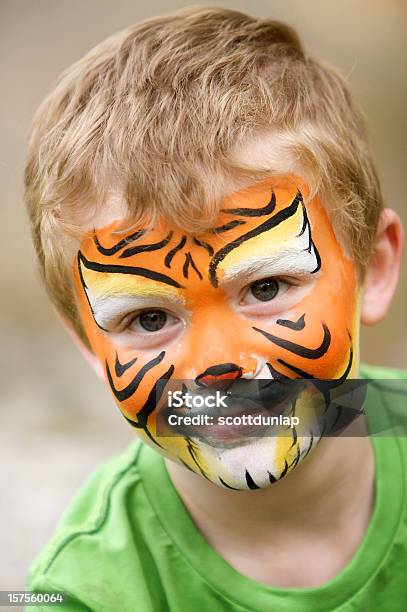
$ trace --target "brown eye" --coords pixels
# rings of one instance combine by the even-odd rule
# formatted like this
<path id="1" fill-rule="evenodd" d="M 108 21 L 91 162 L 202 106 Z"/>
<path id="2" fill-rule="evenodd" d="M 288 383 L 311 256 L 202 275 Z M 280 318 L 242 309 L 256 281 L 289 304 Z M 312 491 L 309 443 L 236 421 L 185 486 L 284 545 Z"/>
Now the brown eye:
<path id="1" fill-rule="evenodd" d="M 147 311 L 140 314 L 138 318 L 140 323 L 141 327 L 147 331 L 154 332 L 159 330 L 163 328 L 167 320 L 167 315 L 164 311 L 158 310 L 152 311 Z"/>
<path id="2" fill-rule="evenodd" d="M 266 279 L 255 282 L 251 285 L 250 289 L 253 296 L 257 299 L 261 301 L 269 301 L 273 299 L 277 294 L 279 290 L 279 283 L 274 279 Z"/>

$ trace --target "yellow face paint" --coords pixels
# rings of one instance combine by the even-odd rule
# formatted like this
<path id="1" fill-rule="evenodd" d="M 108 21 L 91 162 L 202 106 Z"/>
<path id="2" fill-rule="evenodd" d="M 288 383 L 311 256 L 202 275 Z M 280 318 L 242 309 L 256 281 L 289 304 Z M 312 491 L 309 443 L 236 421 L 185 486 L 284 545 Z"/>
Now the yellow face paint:
<path id="1" fill-rule="evenodd" d="M 118 273 L 113 273 L 97 272 L 87 269 L 83 261 L 79 261 L 79 265 L 84 282 L 87 287 L 91 287 L 92 295 L 91 300 L 108 296 L 112 296 L 127 295 L 131 296 L 160 297 L 168 299 L 177 299 L 184 302 L 183 296 L 175 288 L 162 286 L 161 284 L 153 280 L 142 280 Z"/>
<path id="2" fill-rule="evenodd" d="M 167 457 L 176 460 L 220 485 L 239 489 L 264 487 L 290 473 L 315 445 L 318 439 L 309 432 L 309 394 L 300 397 L 296 405 L 297 414 L 303 417 L 302 426 L 288 435 L 277 429 L 274 436 L 238 438 L 216 435 L 208 429 L 192 435 L 158 436 L 156 423 L 166 384 L 173 380 L 186 380 L 193 384 L 223 383 L 236 377 L 251 379 L 322 379 L 339 380 L 356 375 L 358 363 L 358 291 L 355 266 L 346 256 L 335 234 L 323 204 L 316 198 L 305 205 L 306 187 L 293 177 L 277 181 L 271 179 L 225 198 L 215 227 L 196 236 L 169 227 L 163 219 L 152 229 L 137 228 L 118 238 L 121 220 L 85 235 L 74 268 L 76 292 L 82 320 L 93 349 L 105 368 L 107 380 L 122 412 L 143 439 Z"/>

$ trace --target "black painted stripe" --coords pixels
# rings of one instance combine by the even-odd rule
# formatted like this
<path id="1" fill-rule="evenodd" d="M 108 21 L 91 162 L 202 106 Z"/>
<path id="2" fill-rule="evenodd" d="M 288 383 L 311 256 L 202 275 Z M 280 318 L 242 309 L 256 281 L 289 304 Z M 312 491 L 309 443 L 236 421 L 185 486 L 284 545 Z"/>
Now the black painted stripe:
<path id="1" fill-rule="evenodd" d="M 297 236 L 298 237 L 300 237 L 304 232 L 306 228 L 309 224 L 307 212 L 304 204 L 302 204 L 303 216 L 303 224 L 301 230 Z"/>
<path id="2" fill-rule="evenodd" d="M 222 484 L 223 485 L 227 488 L 233 490 L 239 490 L 239 489 L 232 486 L 227 483 L 219 476 L 219 480 Z"/>
<path id="3" fill-rule="evenodd" d="M 164 261 L 166 267 L 170 268 L 172 260 L 176 253 L 183 248 L 185 244 L 187 239 L 186 236 L 183 236 L 177 245 L 170 250 L 166 255 Z"/>
<path id="4" fill-rule="evenodd" d="M 127 258 L 135 255 L 140 253 L 154 251 L 158 250 L 166 246 L 170 241 L 173 235 L 173 231 L 170 231 L 166 237 L 160 241 L 155 243 L 138 245 L 137 246 L 126 249 L 121 253 L 120 258 Z"/>
<path id="5" fill-rule="evenodd" d="M 306 228 L 308 231 L 308 246 L 303 250 L 305 250 L 309 253 L 311 253 L 312 248 L 312 244 L 311 229 L 310 225 L 307 217 L 307 221 Z"/>
<path id="6" fill-rule="evenodd" d="M 145 277 L 156 281 L 164 283 L 177 288 L 185 288 L 180 284 L 177 281 L 166 275 L 146 268 L 111 264 L 102 264 L 98 262 L 94 262 L 87 260 L 83 254 L 80 251 L 78 254 L 80 262 L 88 269 L 99 272 L 121 274 L 127 274 Z"/>
<path id="7" fill-rule="evenodd" d="M 164 374 L 155 384 L 149 394 L 148 398 L 142 408 L 137 414 L 137 422 L 124 415 L 126 420 L 134 427 L 143 430 L 152 442 L 161 448 L 163 448 L 161 444 L 153 437 L 148 428 L 148 417 L 153 411 L 155 409 L 165 387 L 167 381 L 171 376 L 174 370 L 174 366 L 172 364 L 169 369 Z"/>
<path id="8" fill-rule="evenodd" d="M 283 478 L 286 474 L 288 470 L 288 464 L 286 458 L 285 460 L 285 466 L 281 473 L 280 474 L 279 479 Z"/>
<path id="9" fill-rule="evenodd" d="M 94 311 L 88 295 L 87 290 L 88 288 L 84 279 L 81 267 L 81 257 L 83 257 L 80 251 L 78 251 L 77 259 L 78 271 L 80 278 L 80 279 L 89 308 L 91 312 L 96 325 L 103 331 L 108 333 L 108 330 L 107 330 L 100 325 L 96 319 Z"/>
<path id="10" fill-rule="evenodd" d="M 205 472 L 199 463 L 195 455 L 195 449 L 192 442 L 189 437 L 185 437 L 185 438 L 187 442 L 187 447 L 189 454 L 198 468 L 202 476 L 203 476 L 208 480 L 210 480 Z"/>
<path id="11" fill-rule="evenodd" d="M 137 414 L 137 422 L 124 415 L 126 420 L 135 428 L 142 429 L 152 442 L 161 448 L 163 447 L 151 433 L 148 428 L 148 417 L 153 411 L 155 409 L 165 387 L 167 381 L 171 376 L 175 367 L 172 364 L 167 371 L 155 384 L 149 394 L 148 398 L 142 408 Z M 161 387 L 157 390 L 158 384 Z"/>
<path id="12" fill-rule="evenodd" d="M 178 460 L 183 464 L 185 468 L 187 468 L 190 472 L 195 473 L 195 469 L 194 471 L 182 458 L 178 456 Z"/>
<path id="13" fill-rule="evenodd" d="M 147 422 L 150 415 L 156 407 L 161 398 L 168 380 L 170 379 L 175 369 L 172 363 L 167 370 L 156 382 L 151 390 L 145 403 L 141 409 L 137 413 L 137 418 L 142 427 L 145 428 L 147 427 Z M 165 354 L 164 350 L 160 355 Z"/>
<path id="14" fill-rule="evenodd" d="M 342 375 L 337 379 L 335 379 L 331 381 L 329 381 L 329 386 L 333 388 L 340 385 L 348 376 L 350 372 L 352 366 L 353 360 L 353 350 L 352 346 L 350 346 L 348 363 L 346 368 Z"/>
<path id="15" fill-rule="evenodd" d="M 298 444 L 297 449 L 297 453 L 295 458 L 292 463 L 291 463 L 289 467 L 290 469 L 296 467 L 300 459 L 301 455 L 300 447 Z"/>
<path id="16" fill-rule="evenodd" d="M 311 274 L 313 274 L 319 271 L 321 267 L 321 258 L 318 250 L 313 240 L 311 238 L 312 244 L 312 246 L 314 250 L 315 255 L 317 260 L 317 264 L 314 270 L 311 271 Z"/>
<path id="17" fill-rule="evenodd" d="M 217 268 L 220 262 L 233 250 L 238 247 L 244 242 L 254 237 L 275 227 L 295 214 L 302 199 L 300 192 L 298 192 L 296 197 L 291 204 L 263 223 L 235 239 L 216 252 L 212 258 L 209 267 L 209 275 L 211 283 L 214 287 L 218 287 Z"/>
<path id="18" fill-rule="evenodd" d="M 277 478 L 275 477 L 274 476 L 269 470 L 268 472 L 269 480 L 272 485 L 273 483 L 277 482 Z"/>
<path id="19" fill-rule="evenodd" d="M 188 274 L 189 262 L 188 254 L 189 253 L 185 254 L 185 259 L 182 270 L 183 272 L 183 276 L 186 278 L 188 278 Z"/>
<path id="20" fill-rule="evenodd" d="M 221 226 L 214 228 L 209 229 L 208 232 L 216 234 L 222 233 L 230 230 L 241 225 L 246 224 L 246 222 L 242 220 L 233 220 Z"/>
<path id="21" fill-rule="evenodd" d="M 200 279 L 201 281 L 203 278 L 203 277 L 201 273 L 197 267 L 193 259 L 191 254 L 189 253 L 188 252 L 190 259 L 190 264 L 191 266 L 194 270 Z"/>
<path id="22" fill-rule="evenodd" d="M 251 328 L 265 336 L 264 337 L 278 346 L 292 353 L 307 359 L 319 359 L 328 351 L 331 341 L 331 334 L 326 324 L 323 324 L 324 335 L 321 344 L 317 348 L 313 349 L 304 346 L 276 336 L 258 328 L 255 327 Z"/>
<path id="23" fill-rule="evenodd" d="M 121 364 L 116 353 L 115 366 L 115 373 L 117 377 L 121 377 L 124 373 L 130 367 L 137 361 L 137 357 L 134 358 L 128 362 L 124 364 Z"/>
<path id="24" fill-rule="evenodd" d="M 247 485 L 249 488 L 250 489 L 255 490 L 253 489 L 258 489 L 260 488 L 254 481 L 247 469 L 246 468 L 245 476 Z"/>
<path id="25" fill-rule="evenodd" d="M 201 281 L 203 279 L 202 275 L 198 269 L 197 268 L 193 260 L 190 252 L 188 251 L 185 255 L 185 260 L 183 266 L 183 275 L 185 278 L 189 278 L 188 277 L 189 266 L 191 266 L 197 274 L 199 277 Z"/>
<path id="26" fill-rule="evenodd" d="M 304 220 L 302 228 L 300 232 L 297 237 L 301 236 L 304 233 L 305 229 L 308 229 L 308 246 L 304 250 L 311 254 L 313 248 L 317 260 L 317 264 L 314 270 L 311 271 L 311 274 L 313 274 L 320 270 L 321 266 L 321 258 L 318 250 L 313 240 L 312 235 L 311 228 L 309 220 L 305 206 L 303 205 L 303 210 Z"/>
<path id="27" fill-rule="evenodd" d="M 296 374 L 301 378 L 308 379 L 314 379 L 313 375 L 297 367 L 290 364 L 284 360 L 278 357 L 277 361 L 281 364 L 289 369 Z"/>
<path id="28" fill-rule="evenodd" d="M 311 374 L 289 363 L 282 359 L 278 358 L 277 361 L 284 366 L 289 369 L 296 374 L 301 378 L 309 379 L 312 380 L 314 385 L 321 390 L 325 391 L 326 389 L 330 390 L 338 386 L 344 382 L 348 376 L 352 366 L 353 360 L 353 351 L 352 346 L 350 346 L 349 353 L 348 363 L 343 373 L 339 378 L 335 379 L 327 379 L 321 380 L 317 379 Z"/>
<path id="29" fill-rule="evenodd" d="M 257 217 L 271 214 L 274 210 L 276 205 L 276 199 L 274 191 L 272 191 L 271 198 L 267 205 L 261 208 L 243 208 L 225 209 L 221 209 L 223 212 L 235 215 L 245 216 L 250 217 Z"/>
<path id="30" fill-rule="evenodd" d="M 103 247 L 100 243 L 95 232 L 93 237 L 95 244 L 97 247 L 98 251 L 104 255 L 109 256 L 113 255 L 119 251 L 132 241 L 136 240 L 146 233 L 148 231 L 145 229 L 141 229 L 121 240 L 112 247 L 108 248 Z"/>
<path id="31" fill-rule="evenodd" d="M 284 319 L 278 319 L 276 322 L 278 325 L 286 327 L 293 330 L 298 331 L 304 329 L 305 325 L 305 312 L 297 321 L 293 321 Z"/>
<path id="32" fill-rule="evenodd" d="M 121 402 L 126 400 L 134 394 L 143 378 L 148 371 L 160 363 L 163 359 L 165 355 L 165 351 L 162 351 L 159 355 L 148 362 L 142 367 L 130 383 L 126 387 L 121 390 L 117 389 L 112 378 L 109 366 L 106 360 L 106 370 L 110 386 L 117 400 Z"/>
<path id="33" fill-rule="evenodd" d="M 208 243 L 199 239 L 195 238 L 193 238 L 193 242 L 199 246 L 200 246 L 206 249 L 209 255 L 213 256 L 214 251 L 213 247 Z"/>
<path id="34" fill-rule="evenodd" d="M 288 377 L 275 369 L 268 361 L 266 364 L 272 376 L 272 378 L 276 379 L 280 379 L 282 378 L 286 379 L 290 377 Z"/>

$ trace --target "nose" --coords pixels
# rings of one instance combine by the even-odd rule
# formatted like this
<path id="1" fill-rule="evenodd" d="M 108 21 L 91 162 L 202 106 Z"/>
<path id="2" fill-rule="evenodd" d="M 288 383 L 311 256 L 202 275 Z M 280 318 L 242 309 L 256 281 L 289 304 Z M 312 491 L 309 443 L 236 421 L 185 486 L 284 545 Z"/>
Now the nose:
<path id="1" fill-rule="evenodd" d="M 242 376 L 243 370 L 241 367 L 234 363 L 223 363 L 221 364 L 217 364 L 208 368 L 195 378 L 195 383 L 199 386 L 204 387 L 208 386 L 227 391 L 234 381 Z"/>

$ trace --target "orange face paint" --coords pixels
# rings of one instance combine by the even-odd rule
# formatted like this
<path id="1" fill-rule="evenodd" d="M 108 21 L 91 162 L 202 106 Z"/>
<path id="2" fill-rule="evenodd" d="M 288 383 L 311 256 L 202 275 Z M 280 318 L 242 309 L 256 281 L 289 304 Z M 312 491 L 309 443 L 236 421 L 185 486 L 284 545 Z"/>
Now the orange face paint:
<path id="1" fill-rule="evenodd" d="M 305 187 L 296 180 L 288 178 L 283 181 L 269 180 L 224 198 L 216 225 L 209 231 L 193 236 L 170 227 L 163 221 L 150 230 L 140 227 L 119 236 L 113 232 L 121 227 L 121 219 L 87 234 L 82 242 L 74 268 L 76 291 L 81 317 L 92 347 L 105 369 L 106 378 L 123 414 L 143 438 L 165 456 L 177 460 L 216 483 L 234 488 L 256 488 L 267 485 L 290 472 L 311 449 L 313 442 L 306 428 L 293 435 L 252 438 L 233 444 L 185 436 L 156 436 L 157 405 L 168 380 L 185 380 L 219 384 L 237 376 L 252 379 L 287 377 L 295 378 L 340 379 L 354 376 L 357 368 L 358 325 L 357 312 L 358 299 L 355 266 L 346 256 L 336 237 L 325 208 L 317 197 L 304 205 Z M 298 409 L 305 408 L 306 398 Z"/>

